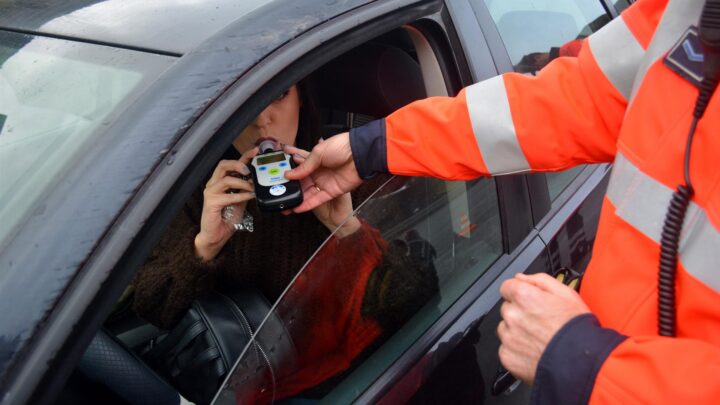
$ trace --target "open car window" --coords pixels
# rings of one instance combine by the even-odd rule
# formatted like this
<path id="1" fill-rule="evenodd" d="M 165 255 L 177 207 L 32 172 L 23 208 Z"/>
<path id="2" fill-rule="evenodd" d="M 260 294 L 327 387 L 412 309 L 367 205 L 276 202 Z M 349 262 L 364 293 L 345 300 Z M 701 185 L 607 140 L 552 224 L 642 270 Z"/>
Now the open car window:
<path id="1" fill-rule="evenodd" d="M 465 182 L 449 182 L 426 178 L 406 178 L 394 177 L 385 184 L 353 214 L 361 225 L 356 232 L 343 238 L 331 236 L 304 266 L 257 331 L 216 398 L 216 403 L 269 403 L 285 398 L 295 398 L 344 402 L 360 393 L 422 334 L 472 283 L 478 279 L 503 252 L 496 187 L 493 179 L 481 179 Z"/>

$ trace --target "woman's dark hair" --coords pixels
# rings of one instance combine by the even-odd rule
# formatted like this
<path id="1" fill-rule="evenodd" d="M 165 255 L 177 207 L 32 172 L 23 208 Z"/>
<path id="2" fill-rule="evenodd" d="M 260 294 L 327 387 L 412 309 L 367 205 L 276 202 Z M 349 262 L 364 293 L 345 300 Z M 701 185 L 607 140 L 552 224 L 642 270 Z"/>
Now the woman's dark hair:
<path id="1" fill-rule="evenodd" d="M 320 113 L 317 100 L 317 96 L 311 78 L 306 78 L 296 83 L 302 105 L 301 105 L 298 131 L 295 142 L 297 147 L 309 151 L 316 145 L 321 135 L 320 118 Z"/>

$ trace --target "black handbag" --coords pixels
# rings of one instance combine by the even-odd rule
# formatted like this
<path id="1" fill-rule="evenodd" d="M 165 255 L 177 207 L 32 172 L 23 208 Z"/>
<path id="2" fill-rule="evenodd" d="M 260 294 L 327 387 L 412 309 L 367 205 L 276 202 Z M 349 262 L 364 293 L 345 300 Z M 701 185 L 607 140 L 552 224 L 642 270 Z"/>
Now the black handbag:
<path id="1" fill-rule="evenodd" d="M 187 399 L 198 404 L 210 403 L 253 335 L 257 332 L 258 327 L 269 312 L 271 307 L 259 291 L 250 287 L 227 293 L 212 291 L 208 296 L 195 300 L 191 307 L 178 324 L 145 353 L 143 357 L 153 368 L 165 378 Z M 291 339 L 281 320 L 272 313 L 263 327 L 262 339 L 253 343 L 252 350 L 257 350 L 266 344 L 272 345 L 262 350 L 270 354 L 266 359 L 265 367 L 276 368 L 282 362 L 292 361 L 295 355 L 295 349 Z"/>

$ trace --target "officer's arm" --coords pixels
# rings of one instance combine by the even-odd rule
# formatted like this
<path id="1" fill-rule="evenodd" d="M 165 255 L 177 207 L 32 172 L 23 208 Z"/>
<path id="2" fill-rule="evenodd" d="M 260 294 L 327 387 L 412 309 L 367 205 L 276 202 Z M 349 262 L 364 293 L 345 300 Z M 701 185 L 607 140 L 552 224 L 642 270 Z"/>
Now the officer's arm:
<path id="1" fill-rule="evenodd" d="M 483 175 L 496 175 L 530 171 L 558 171 L 583 163 L 612 161 L 616 151 L 615 145 L 628 102 L 633 90 L 633 81 L 660 15 L 644 12 L 643 7 L 651 2 L 642 1 L 586 40 L 577 58 L 557 58 L 535 77 L 511 73 L 486 80 L 465 88 L 455 97 L 434 97 L 412 103 L 387 117 L 351 131 L 350 140 L 359 174 L 364 178 L 383 171 L 404 175 L 427 175 L 448 179 L 468 179 Z"/>
<path id="2" fill-rule="evenodd" d="M 664 404 L 715 404 L 720 396 L 720 384 L 717 379 L 720 374 L 720 348 L 709 343 L 694 339 L 650 336 L 642 337 L 626 337 L 612 330 L 601 327 L 593 315 L 587 314 L 576 318 L 567 324 L 554 336 L 540 359 L 532 392 L 531 403 L 586 404 L 627 404 L 631 403 Z"/>

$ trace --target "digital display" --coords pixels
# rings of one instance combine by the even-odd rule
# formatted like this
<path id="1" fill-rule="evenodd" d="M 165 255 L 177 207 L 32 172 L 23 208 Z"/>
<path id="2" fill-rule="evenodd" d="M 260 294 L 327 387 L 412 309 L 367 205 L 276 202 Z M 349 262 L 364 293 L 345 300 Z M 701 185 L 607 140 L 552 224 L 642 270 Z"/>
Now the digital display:
<path id="1" fill-rule="evenodd" d="M 285 156 L 284 152 L 279 152 L 281 153 L 272 154 L 264 156 L 257 157 L 257 164 L 259 165 L 263 165 L 271 163 L 280 162 L 284 161 L 285 160 Z"/>

